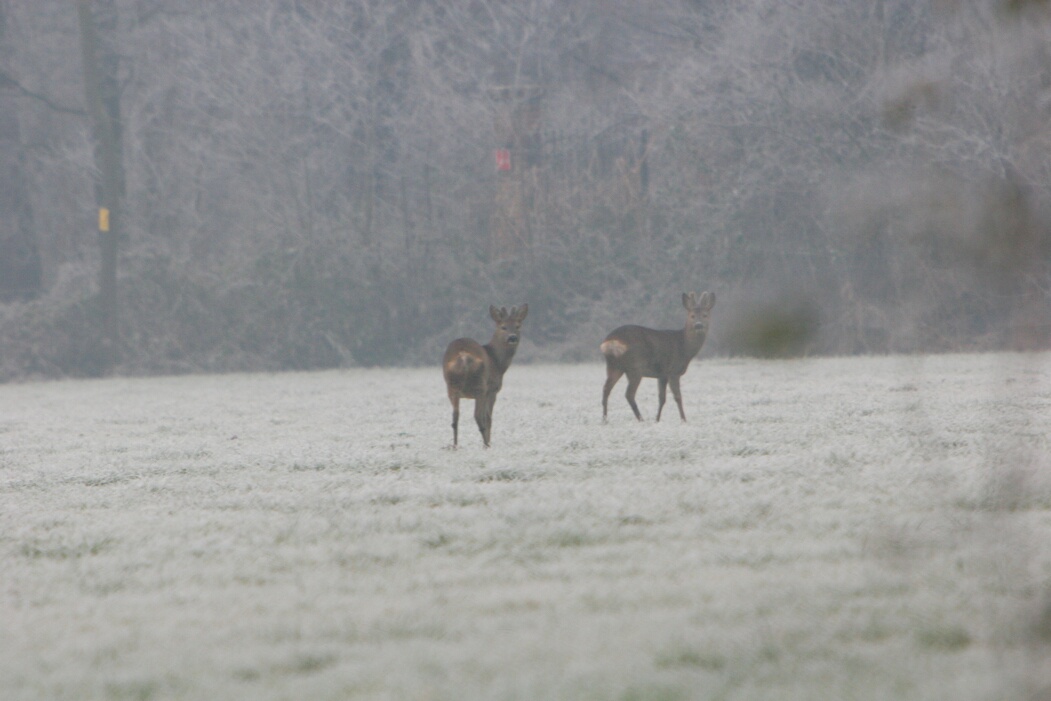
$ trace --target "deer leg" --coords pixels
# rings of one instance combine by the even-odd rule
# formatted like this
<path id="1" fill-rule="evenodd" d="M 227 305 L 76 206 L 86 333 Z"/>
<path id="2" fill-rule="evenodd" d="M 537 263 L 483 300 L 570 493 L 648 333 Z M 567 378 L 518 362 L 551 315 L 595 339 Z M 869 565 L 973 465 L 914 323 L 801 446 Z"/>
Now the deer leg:
<path id="1" fill-rule="evenodd" d="M 608 398 L 612 390 L 615 385 L 623 375 L 623 371 L 611 368 L 607 368 L 607 378 L 603 390 L 602 406 L 603 410 L 603 422 L 607 421 L 607 416 Z"/>
<path id="2" fill-rule="evenodd" d="M 486 418 L 487 423 L 485 432 L 484 433 L 484 441 L 487 448 L 490 444 L 492 421 L 496 398 L 495 392 L 489 399 L 487 403 Z"/>
<path id="3" fill-rule="evenodd" d="M 642 417 L 635 400 L 636 392 L 642 379 L 641 375 L 637 376 L 629 375 L 629 380 L 626 394 L 626 398 L 634 413 L 638 421 L 643 421 Z"/>
<path id="4" fill-rule="evenodd" d="M 668 378 L 662 377 L 658 377 L 659 402 L 658 411 L 656 417 L 656 421 L 659 422 L 662 410 L 666 400 L 666 391 L 668 383 Z"/>
<path id="5" fill-rule="evenodd" d="M 671 389 L 679 411 L 682 421 L 686 421 L 681 395 L 679 377 L 671 377 L 670 380 Z"/>
<path id="6" fill-rule="evenodd" d="M 485 447 L 489 447 L 491 420 L 491 415 L 489 409 L 490 404 L 484 396 L 480 396 L 475 401 L 475 419 L 483 439 Z"/>
<path id="7" fill-rule="evenodd" d="M 459 395 L 454 396 L 450 392 L 450 401 L 453 408 L 452 425 L 454 438 L 453 447 L 457 447 L 458 437 L 459 404 Z"/>

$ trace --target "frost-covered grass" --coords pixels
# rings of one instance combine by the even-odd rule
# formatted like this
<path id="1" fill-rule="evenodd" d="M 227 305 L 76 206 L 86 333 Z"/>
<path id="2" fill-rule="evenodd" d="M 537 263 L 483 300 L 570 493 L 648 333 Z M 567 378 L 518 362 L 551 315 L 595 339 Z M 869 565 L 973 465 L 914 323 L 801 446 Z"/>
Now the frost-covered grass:
<path id="1" fill-rule="evenodd" d="M 66 382 L 0 386 L 0 699 L 395 699 L 476 700 L 882 699 L 1047 699 L 1051 683 L 1051 356 L 1044 354 L 780 361 L 700 360 L 683 379 L 688 425 L 671 412 L 661 424 L 635 422 L 618 386 L 608 425 L 601 424 L 601 366 L 512 366 L 496 406 L 492 450 L 483 450 L 466 402 L 459 451 L 448 450 L 450 413 L 439 368 Z M 638 394 L 645 416 L 655 415 L 657 386 L 649 379 Z"/>

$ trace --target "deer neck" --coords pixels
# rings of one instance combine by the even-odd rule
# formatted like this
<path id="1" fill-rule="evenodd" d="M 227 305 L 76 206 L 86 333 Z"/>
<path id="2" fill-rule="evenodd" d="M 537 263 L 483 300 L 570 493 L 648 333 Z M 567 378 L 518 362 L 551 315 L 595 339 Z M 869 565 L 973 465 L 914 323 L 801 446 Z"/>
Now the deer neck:
<path id="1" fill-rule="evenodd" d="M 511 363 L 517 347 L 503 343 L 499 343 L 495 338 L 487 344 L 484 347 L 496 368 L 501 375 L 505 372 Z"/>
<path id="2" fill-rule="evenodd" d="M 696 330 L 691 327 L 683 328 L 682 334 L 684 350 L 690 358 L 696 355 L 702 347 L 706 337 L 706 331 L 702 330 Z"/>

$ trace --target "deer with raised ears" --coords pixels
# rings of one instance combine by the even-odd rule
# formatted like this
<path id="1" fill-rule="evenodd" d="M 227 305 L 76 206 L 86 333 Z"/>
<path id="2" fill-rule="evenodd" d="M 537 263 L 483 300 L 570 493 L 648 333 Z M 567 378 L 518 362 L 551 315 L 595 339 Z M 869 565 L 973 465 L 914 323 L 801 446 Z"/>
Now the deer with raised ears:
<path id="1" fill-rule="evenodd" d="M 695 293 L 683 293 L 682 302 L 687 314 L 684 328 L 679 330 L 657 330 L 635 325 L 621 326 L 610 333 L 600 345 L 600 349 L 606 360 L 607 377 L 603 390 L 603 422 L 607 419 L 608 397 L 614 386 L 624 374 L 628 376 L 627 400 L 638 420 L 643 420 L 635 400 L 636 391 L 643 377 L 652 377 L 658 380 L 659 404 L 656 418 L 659 422 L 666 397 L 666 388 L 670 385 L 682 420 L 686 421 L 680 390 L 680 378 L 687 370 L 690 362 L 699 352 L 706 338 L 711 310 L 715 302 L 715 293 L 706 291 L 698 298 Z"/>
<path id="2" fill-rule="evenodd" d="M 470 338 L 462 338 L 452 341 L 446 349 L 443 359 L 443 372 L 452 409 L 453 447 L 458 445 L 459 402 L 463 398 L 475 400 L 475 419 L 482 436 L 485 447 L 489 448 L 493 408 L 497 394 L 501 390 L 503 377 L 511 363 L 518 345 L 521 324 L 528 312 L 528 304 L 508 310 L 504 307 L 498 308 L 490 306 L 490 315 L 496 325 L 492 338 L 485 346 Z"/>

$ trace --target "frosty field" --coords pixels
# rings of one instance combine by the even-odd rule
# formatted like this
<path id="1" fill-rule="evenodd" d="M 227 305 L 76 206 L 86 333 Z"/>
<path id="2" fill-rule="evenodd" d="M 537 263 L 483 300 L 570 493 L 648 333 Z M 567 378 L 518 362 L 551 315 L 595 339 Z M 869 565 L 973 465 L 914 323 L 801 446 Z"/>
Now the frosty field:
<path id="1" fill-rule="evenodd" d="M 59 382 L 0 386 L 0 698 L 7 700 L 101 699 L 408 699 L 461 700 L 900 699 L 1051 700 L 1051 354 L 763 361 L 723 359 L 696 360 L 682 381 L 688 424 L 680 423 L 670 398 L 664 421 L 655 425 L 657 383 L 645 380 L 638 395 L 647 423 L 634 422 L 620 383 L 610 401 L 610 422 L 601 424 L 602 366 L 512 366 L 495 409 L 492 449 L 484 450 L 465 401 L 459 451 L 451 450 L 450 412 L 439 368 Z"/>

